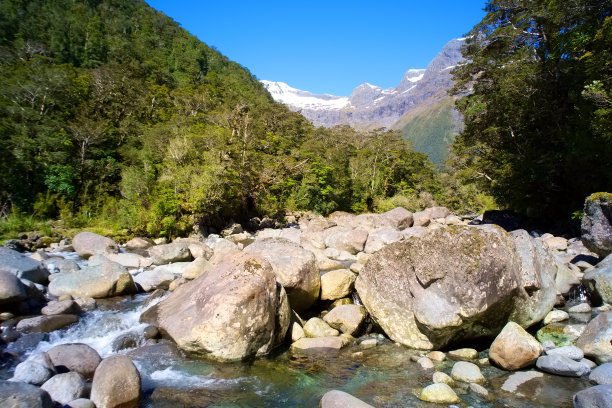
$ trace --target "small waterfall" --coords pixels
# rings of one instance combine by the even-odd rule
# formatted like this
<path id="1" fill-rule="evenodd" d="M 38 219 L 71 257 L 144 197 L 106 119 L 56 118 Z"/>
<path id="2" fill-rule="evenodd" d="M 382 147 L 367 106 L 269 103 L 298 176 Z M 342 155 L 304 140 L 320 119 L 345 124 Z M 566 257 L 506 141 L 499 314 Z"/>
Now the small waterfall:
<path id="1" fill-rule="evenodd" d="M 590 303 L 590 295 L 587 289 L 581 284 L 572 287 L 568 295 L 568 303 Z"/>

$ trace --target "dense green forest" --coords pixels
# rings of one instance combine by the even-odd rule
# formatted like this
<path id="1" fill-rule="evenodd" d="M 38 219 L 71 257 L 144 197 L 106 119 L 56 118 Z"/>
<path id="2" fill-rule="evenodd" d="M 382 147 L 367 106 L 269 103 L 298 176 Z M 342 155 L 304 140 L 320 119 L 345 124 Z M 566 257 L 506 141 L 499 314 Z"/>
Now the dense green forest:
<path id="1" fill-rule="evenodd" d="M 395 132 L 358 132 L 349 128 L 315 129 L 306 119 L 275 102 L 253 75 L 185 31 L 178 24 L 140 0 L 0 0 L 0 235 L 28 226 L 10 222 L 20 219 L 61 219 L 65 226 L 77 228 L 95 225 L 153 236 L 186 234 L 193 228 L 293 210 L 310 210 L 325 214 L 338 210 L 357 212 L 387 210 L 398 204 L 415 211 L 437 203 L 461 212 L 501 206 L 535 216 L 566 219 L 581 209 L 584 198 L 593 191 L 612 190 L 612 4 L 605 0 L 490 0 L 486 5 L 487 16 L 469 34 L 464 53 L 467 62 L 454 69 L 456 104 L 466 122 L 443 172 L 436 170 L 425 154 L 417 153 Z"/>
<path id="2" fill-rule="evenodd" d="M 458 101 L 458 109 L 464 115 L 465 128 L 454 144 L 454 156 L 449 164 L 464 182 L 474 182 L 495 196 L 500 205 L 534 216 L 563 219 L 582 208 L 585 198 L 594 191 L 612 191 L 612 3 L 608 0 L 491 0 L 486 6 L 487 15 L 469 34 L 463 54 L 468 62 L 454 70 L 455 93 L 468 95 Z"/>
<path id="3" fill-rule="evenodd" d="M 4 218 L 25 213 L 40 219 L 60 218 L 71 227 L 104 223 L 116 228 L 151 235 L 174 235 L 189 232 L 194 225 L 207 225 L 292 210 L 311 210 L 326 214 L 336 210 L 354 211 L 383 210 L 398 203 L 413 209 L 442 200 L 442 184 L 427 156 L 415 152 L 393 132 L 357 133 L 349 128 L 315 129 L 300 115 L 275 102 L 252 74 L 183 30 L 174 21 L 138 0 L 1 0 L 0 5 L 0 206 Z"/>

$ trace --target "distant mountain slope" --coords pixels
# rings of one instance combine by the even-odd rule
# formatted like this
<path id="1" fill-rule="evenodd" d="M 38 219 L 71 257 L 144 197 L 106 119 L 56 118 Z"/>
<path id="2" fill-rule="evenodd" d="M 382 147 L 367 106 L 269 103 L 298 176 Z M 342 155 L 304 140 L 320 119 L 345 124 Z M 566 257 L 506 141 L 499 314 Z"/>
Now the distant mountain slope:
<path id="1" fill-rule="evenodd" d="M 416 151 L 427 153 L 435 163 L 440 164 L 444 161 L 448 145 L 459 126 L 459 117 L 452 107 L 452 101 L 447 92 L 452 86 L 452 78 L 450 72 L 462 59 L 460 49 L 465 39 L 456 39 L 447 43 L 426 69 L 412 69 L 408 70 L 397 87 L 385 89 L 366 83 L 355 88 L 349 97 L 329 95 L 318 95 L 293 88 L 284 83 L 267 81 L 261 81 L 275 100 L 284 103 L 292 110 L 300 112 L 316 126 L 332 127 L 339 125 L 348 125 L 360 130 L 370 130 L 380 128 L 397 129 L 408 140 L 412 142 Z"/>

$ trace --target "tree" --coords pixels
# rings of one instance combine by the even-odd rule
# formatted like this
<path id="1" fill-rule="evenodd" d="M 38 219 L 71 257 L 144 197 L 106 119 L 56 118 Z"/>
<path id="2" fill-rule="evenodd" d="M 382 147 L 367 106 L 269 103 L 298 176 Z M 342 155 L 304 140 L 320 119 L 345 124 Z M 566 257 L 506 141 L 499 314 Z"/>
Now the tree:
<path id="1" fill-rule="evenodd" d="M 612 10 L 612 3 L 607 0 L 489 0 L 485 7 L 486 17 L 469 32 L 463 52 L 466 62 L 453 71 L 455 82 L 454 94 L 465 95 L 457 103 L 458 110 L 464 115 L 465 128 L 455 142 L 455 153 L 464 156 L 474 181 L 492 193 L 501 205 L 533 215 L 545 215 L 550 218 L 565 217 L 581 207 L 585 197 L 592 192 L 612 188 L 612 169 L 611 126 L 599 104 L 609 106 L 610 66 L 597 59 L 605 55 L 610 38 L 605 36 Z M 599 130 L 593 131 L 594 120 Z"/>

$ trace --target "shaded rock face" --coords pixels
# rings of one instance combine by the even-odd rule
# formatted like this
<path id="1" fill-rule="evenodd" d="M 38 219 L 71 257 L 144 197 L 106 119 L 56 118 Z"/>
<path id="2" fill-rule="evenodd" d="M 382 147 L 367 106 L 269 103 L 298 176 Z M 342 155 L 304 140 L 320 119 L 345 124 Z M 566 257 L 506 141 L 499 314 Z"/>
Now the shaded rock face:
<path id="1" fill-rule="evenodd" d="M 291 308 L 299 313 L 311 306 L 319 296 L 321 281 L 315 255 L 311 252 L 288 240 L 280 238 L 267 238 L 258 240 L 244 249 L 246 253 L 259 255 L 267 260 L 271 265 L 277 280 L 286 290 Z"/>
<path id="2" fill-rule="evenodd" d="M 510 319 L 523 327 L 528 327 L 542 320 L 554 307 L 556 300 L 556 289 L 555 282 L 557 271 L 552 252 L 530 237 L 526 230 L 515 230 L 512 235 L 520 263 L 520 273 L 521 283 Z"/>
<path id="3" fill-rule="evenodd" d="M 115 254 L 119 252 L 119 246 L 111 239 L 91 232 L 85 231 L 75 235 L 72 241 L 72 245 L 75 251 L 83 258 L 88 258 L 95 254 L 101 254 L 110 253 Z"/>
<path id="4" fill-rule="evenodd" d="M 34 385 L 17 382 L 13 382 L 0 380 L 0 406 L 5 407 L 52 408 L 54 404 L 51 398 L 47 392 Z"/>
<path id="5" fill-rule="evenodd" d="M 392 244 L 374 254 L 359 274 L 355 287 L 366 308 L 376 321 L 394 341 L 414 348 L 427 349 L 442 347 L 453 340 L 497 334 L 506 323 L 514 302 L 520 281 L 520 265 L 511 237 L 500 228 L 449 227 L 430 231 L 422 237 Z"/>
<path id="6" fill-rule="evenodd" d="M 33 259 L 29 258 L 18 252 L 9 248 L 4 247 L 0 247 L 0 271 L 3 271 L 11 273 L 19 278 L 29 280 L 36 283 L 46 283 L 49 275 L 49 273 L 42 263 Z"/>
<path id="7" fill-rule="evenodd" d="M 588 197 L 585 202 L 584 211 L 581 227 L 582 241 L 587 248 L 603 258 L 612 252 L 612 194 L 608 193 L 595 193 Z"/>
<path id="8" fill-rule="evenodd" d="M 604 260 L 598 263 L 595 267 L 584 274 L 582 281 L 584 286 L 590 292 L 592 304 L 599 304 L 602 302 L 612 304 L 612 255 L 608 255 Z"/>
<path id="9" fill-rule="evenodd" d="M 585 356 L 593 359 L 600 364 L 612 362 L 612 311 L 601 314 L 589 322 L 584 331 L 578 339 L 576 345 L 583 350 Z"/>
<path id="10" fill-rule="evenodd" d="M 17 276 L 9 272 L 0 270 L 0 304 L 8 303 L 12 303 L 20 301 L 26 298 L 26 288 Z"/>
<path id="11" fill-rule="evenodd" d="M 114 262 L 106 261 L 99 265 L 91 266 L 75 272 L 55 274 L 54 278 L 48 288 L 50 294 L 57 296 L 70 295 L 74 297 L 87 298 L 85 297 L 98 298 L 103 298 L 134 293 L 137 291 L 132 277 L 124 267 Z"/>
<path id="12" fill-rule="evenodd" d="M 265 355 L 276 345 L 274 341 L 285 336 L 289 323 L 289 312 L 288 303 L 282 301 L 282 290 L 277 285 L 274 273 L 270 264 L 263 258 L 252 254 L 237 253 L 219 263 L 211 271 L 188 283 L 181 286 L 167 298 L 144 313 L 140 320 L 156 325 L 174 340 L 180 348 L 189 353 L 199 355 L 206 355 L 221 360 L 239 360 L 253 356 Z M 285 318 L 279 319 L 279 314 Z M 280 306 L 286 310 L 279 310 Z"/>

